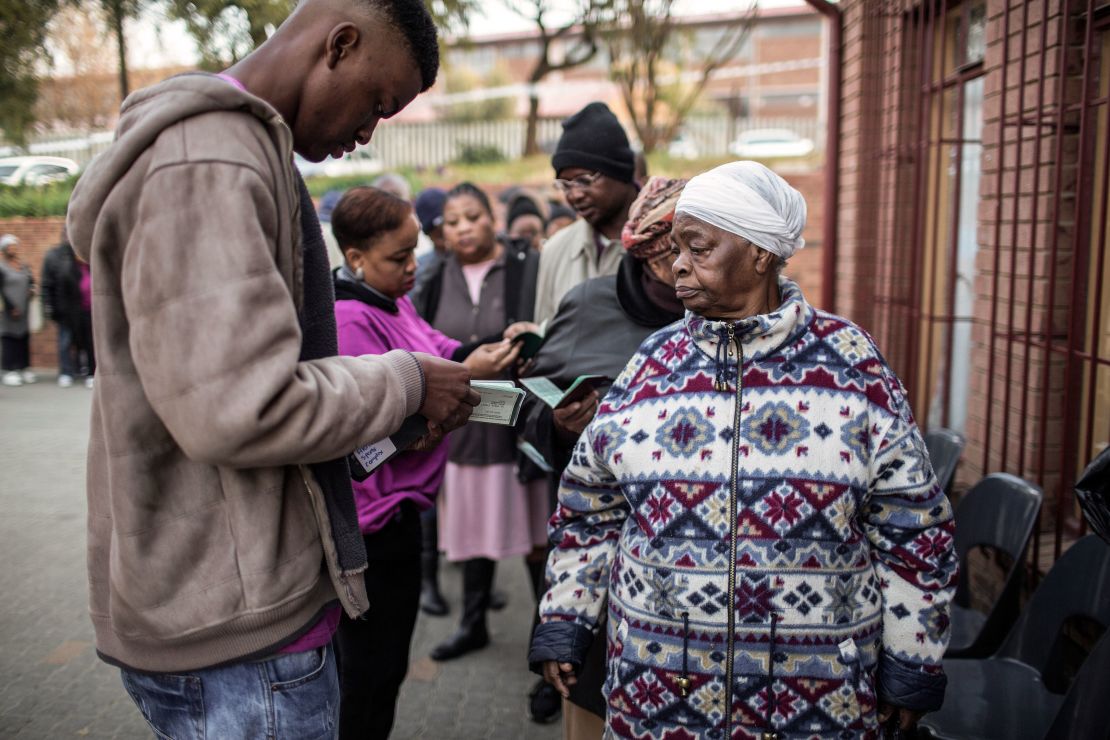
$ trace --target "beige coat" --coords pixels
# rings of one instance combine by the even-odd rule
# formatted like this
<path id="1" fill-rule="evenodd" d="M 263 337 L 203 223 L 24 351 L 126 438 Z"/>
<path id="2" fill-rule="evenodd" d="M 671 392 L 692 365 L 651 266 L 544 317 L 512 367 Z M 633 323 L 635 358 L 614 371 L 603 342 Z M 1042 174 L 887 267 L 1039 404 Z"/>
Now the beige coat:
<path id="1" fill-rule="evenodd" d="M 73 245 L 95 274 L 93 305 L 98 372 L 93 404 L 87 476 L 90 607 L 98 650 L 107 660 L 147 671 L 182 671 L 266 653 L 312 622 L 323 606 L 338 597 L 352 617 L 367 609 L 365 590 L 360 572 L 339 572 L 322 494 L 306 464 L 339 458 L 358 446 L 384 437 L 420 406 L 423 389 L 419 366 L 407 353 L 299 362 L 302 257 L 298 198 L 292 164 L 292 134 L 273 108 L 211 75 L 182 75 L 131 96 L 125 103 L 115 144 L 88 167 L 74 193 L 66 223 Z"/>
<path id="2" fill-rule="evenodd" d="M 545 243 L 541 256 L 538 277 L 534 321 L 543 324 L 553 318 L 562 299 L 569 290 L 588 279 L 616 273 L 624 252 L 619 239 L 612 241 L 605 249 L 599 262 L 595 240 L 595 230 L 585 220 L 580 218 L 558 232 Z"/>

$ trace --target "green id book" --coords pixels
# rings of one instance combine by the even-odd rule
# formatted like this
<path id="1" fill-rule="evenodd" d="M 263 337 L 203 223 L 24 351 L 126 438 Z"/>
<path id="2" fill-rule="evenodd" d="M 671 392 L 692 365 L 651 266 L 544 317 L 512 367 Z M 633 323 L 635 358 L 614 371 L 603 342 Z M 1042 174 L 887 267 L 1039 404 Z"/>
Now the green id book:
<path id="1" fill-rule="evenodd" d="M 513 338 L 513 343 L 520 344 L 519 358 L 522 360 L 529 360 L 536 356 L 544 342 L 544 337 L 538 334 L 531 332 L 524 332 Z"/>
<path id="2" fill-rule="evenodd" d="M 471 381 L 471 387 L 478 391 L 481 397 L 481 401 L 473 410 L 470 417 L 470 422 L 479 422 L 510 426 L 515 425 L 525 396 L 524 392 L 509 381 Z"/>
<path id="3" fill-rule="evenodd" d="M 522 378 L 518 381 L 528 390 L 550 407 L 555 409 L 585 398 L 594 390 L 611 381 L 609 377 L 602 375 L 584 375 L 579 377 L 564 391 L 549 379 L 545 377 Z"/>

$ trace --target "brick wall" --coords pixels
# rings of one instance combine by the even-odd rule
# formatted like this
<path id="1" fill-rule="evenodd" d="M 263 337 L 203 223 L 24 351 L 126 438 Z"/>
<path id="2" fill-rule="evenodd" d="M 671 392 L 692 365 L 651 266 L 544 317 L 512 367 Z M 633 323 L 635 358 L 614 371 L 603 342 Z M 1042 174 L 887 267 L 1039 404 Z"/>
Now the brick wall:
<path id="1" fill-rule="evenodd" d="M 980 250 L 977 263 L 976 314 L 986 318 L 994 312 L 998 329 L 992 334 L 986 322 L 975 327 L 968 429 L 968 445 L 960 477 L 966 483 L 994 470 L 1005 470 L 1043 485 L 1051 498 L 1060 484 L 1060 455 L 1064 421 L 1064 356 L 1047 357 L 1043 349 L 1023 341 L 1046 329 L 1050 322 L 1062 331 L 1070 292 L 1070 246 L 1074 228 L 1069 214 L 1075 198 L 1074 173 L 1078 150 L 1076 134 L 1055 135 L 1054 110 L 1061 88 L 1069 103 L 1079 102 L 1072 80 L 1082 60 L 1074 56 L 1064 65 L 1065 85 L 1060 85 L 1061 2 L 1050 0 L 1042 45 L 1043 4 L 1008 0 L 989 0 L 984 91 L 984 149 L 979 221 Z M 1057 236 L 1056 288 L 1049 290 L 1051 241 Z M 1058 218 L 1055 207 L 1058 167 L 1063 205 L 1070 211 L 1066 221 Z M 1009 5 L 1009 35 L 1005 38 L 1007 1 Z M 1048 399 L 1045 416 L 1040 414 L 1043 399 Z M 1054 292 L 1053 307 L 1048 306 L 1048 293 Z M 1056 508 L 1049 505 L 1046 525 Z M 1014 125 L 1019 116 L 1025 125 Z"/>
<path id="2" fill-rule="evenodd" d="M 1075 229 L 1090 223 L 1097 210 L 1076 209 L 1077 166 L 1080 156 L 1076 105 L 1081 97 L 1082 19 L 1061 17 L 1061 1 L 988 0 L 983 67 L 983 154 L 977 218 L 978 242 L 966 435 L 968 443 L 956 483 L 965 487 L 990 472 L 1007 471 L 1042 485 L 1049 501 L 1065 494 L 1071 461 L 1061 452 L 1076 421 L 1064 405 L 1066 354 L 1045 352 L 1042 339 L 1065 343 L 1076 287 L 1071 284 Z M 872 331 L 899 374 L 920 373 L 921 324 L 932 319 L 909 288 L 922 285 L 913 271 L 927 271 L 920 242 L 938 206 L 922 206 L 922 183 L 913 179 L 925 155 L 946 163 L 946 150 L 922 137 L 919 127 L 930 120 L 918 69 L 933 30 L 922 32 L 921 7 L 927 24 L 937 23 L 940 4 L 923 5 L 916 0 L 846 0 L 840 3 L 844 24 L 839 250 L 836 270 L 837 310 Z M 924 421 L 932 389 L 919 377 L 914 397 L 918 418 Z M 1060 102 L 1070 107 L 1063 128 L 1056 125 Z M 962 5 L 950 2 L 945 13 L 958 13 Z M 1061 41 L 1070 46 L 1061 63 Z"/>
<path id="3" fill-rule="evenodd" d="M 10 233 L 20 239 L 24 248 L 26 261 L 30 264 L 37 284 L 41 284 L 42 260 L 48 250 L 59 243 L 64 217 L 46 218 L 26 218 L 0 219 L 0 233 Z M 53 369 L 57 367 L 56 330 L 51 321 L 44 321 L 43 329 L 33 334 L 31 340 L 31 367 L 41 369 Z"/>

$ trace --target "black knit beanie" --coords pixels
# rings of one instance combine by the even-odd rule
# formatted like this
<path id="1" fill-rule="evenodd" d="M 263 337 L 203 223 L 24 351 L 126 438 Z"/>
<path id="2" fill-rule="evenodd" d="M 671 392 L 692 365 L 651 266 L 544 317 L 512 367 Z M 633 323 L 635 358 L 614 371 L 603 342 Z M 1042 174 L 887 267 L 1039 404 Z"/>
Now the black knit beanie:
<path id="1" fill-rule="evenodd" d="M 540 220 L 546 224 L 544 217 L 535 201 L 527 195 L 521 194 L 516 197 L 512 202 L 507 213 L 506 224 L 509 229 L 515 220 L 521 216 L 530 215 L 534 215 L 540 218 Z"/>
<path id="2" fill-rule="evenodd" d="M 552 166 L 557 173 L 567 168 L 576 167 L 598 172 L 615 180 L 628 183 L 633 182 L 634 166 L 634 157 L 627 135 L 616 117 L 604 103 L 593 102 L 561 123 L 564 130 L 552 159 Z"/>

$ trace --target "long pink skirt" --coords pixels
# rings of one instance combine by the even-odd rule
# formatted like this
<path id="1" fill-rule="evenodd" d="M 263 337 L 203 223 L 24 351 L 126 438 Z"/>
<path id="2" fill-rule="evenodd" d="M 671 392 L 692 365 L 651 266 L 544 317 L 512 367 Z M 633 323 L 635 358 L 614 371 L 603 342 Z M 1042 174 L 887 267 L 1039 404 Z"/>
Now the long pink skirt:
<path id="1" fill-rule="evenodd" d="M 438 507 L 439 543 L 449 561 L 459 561 L 480 557 L 496 559 L 526 554 L 536 547 L 547 544 L 548 499 L 546 479 L 523 484 L 516 479 L 515 468 L 511 463 L 480 466 L 457 464 L 448 462 Z"/>

